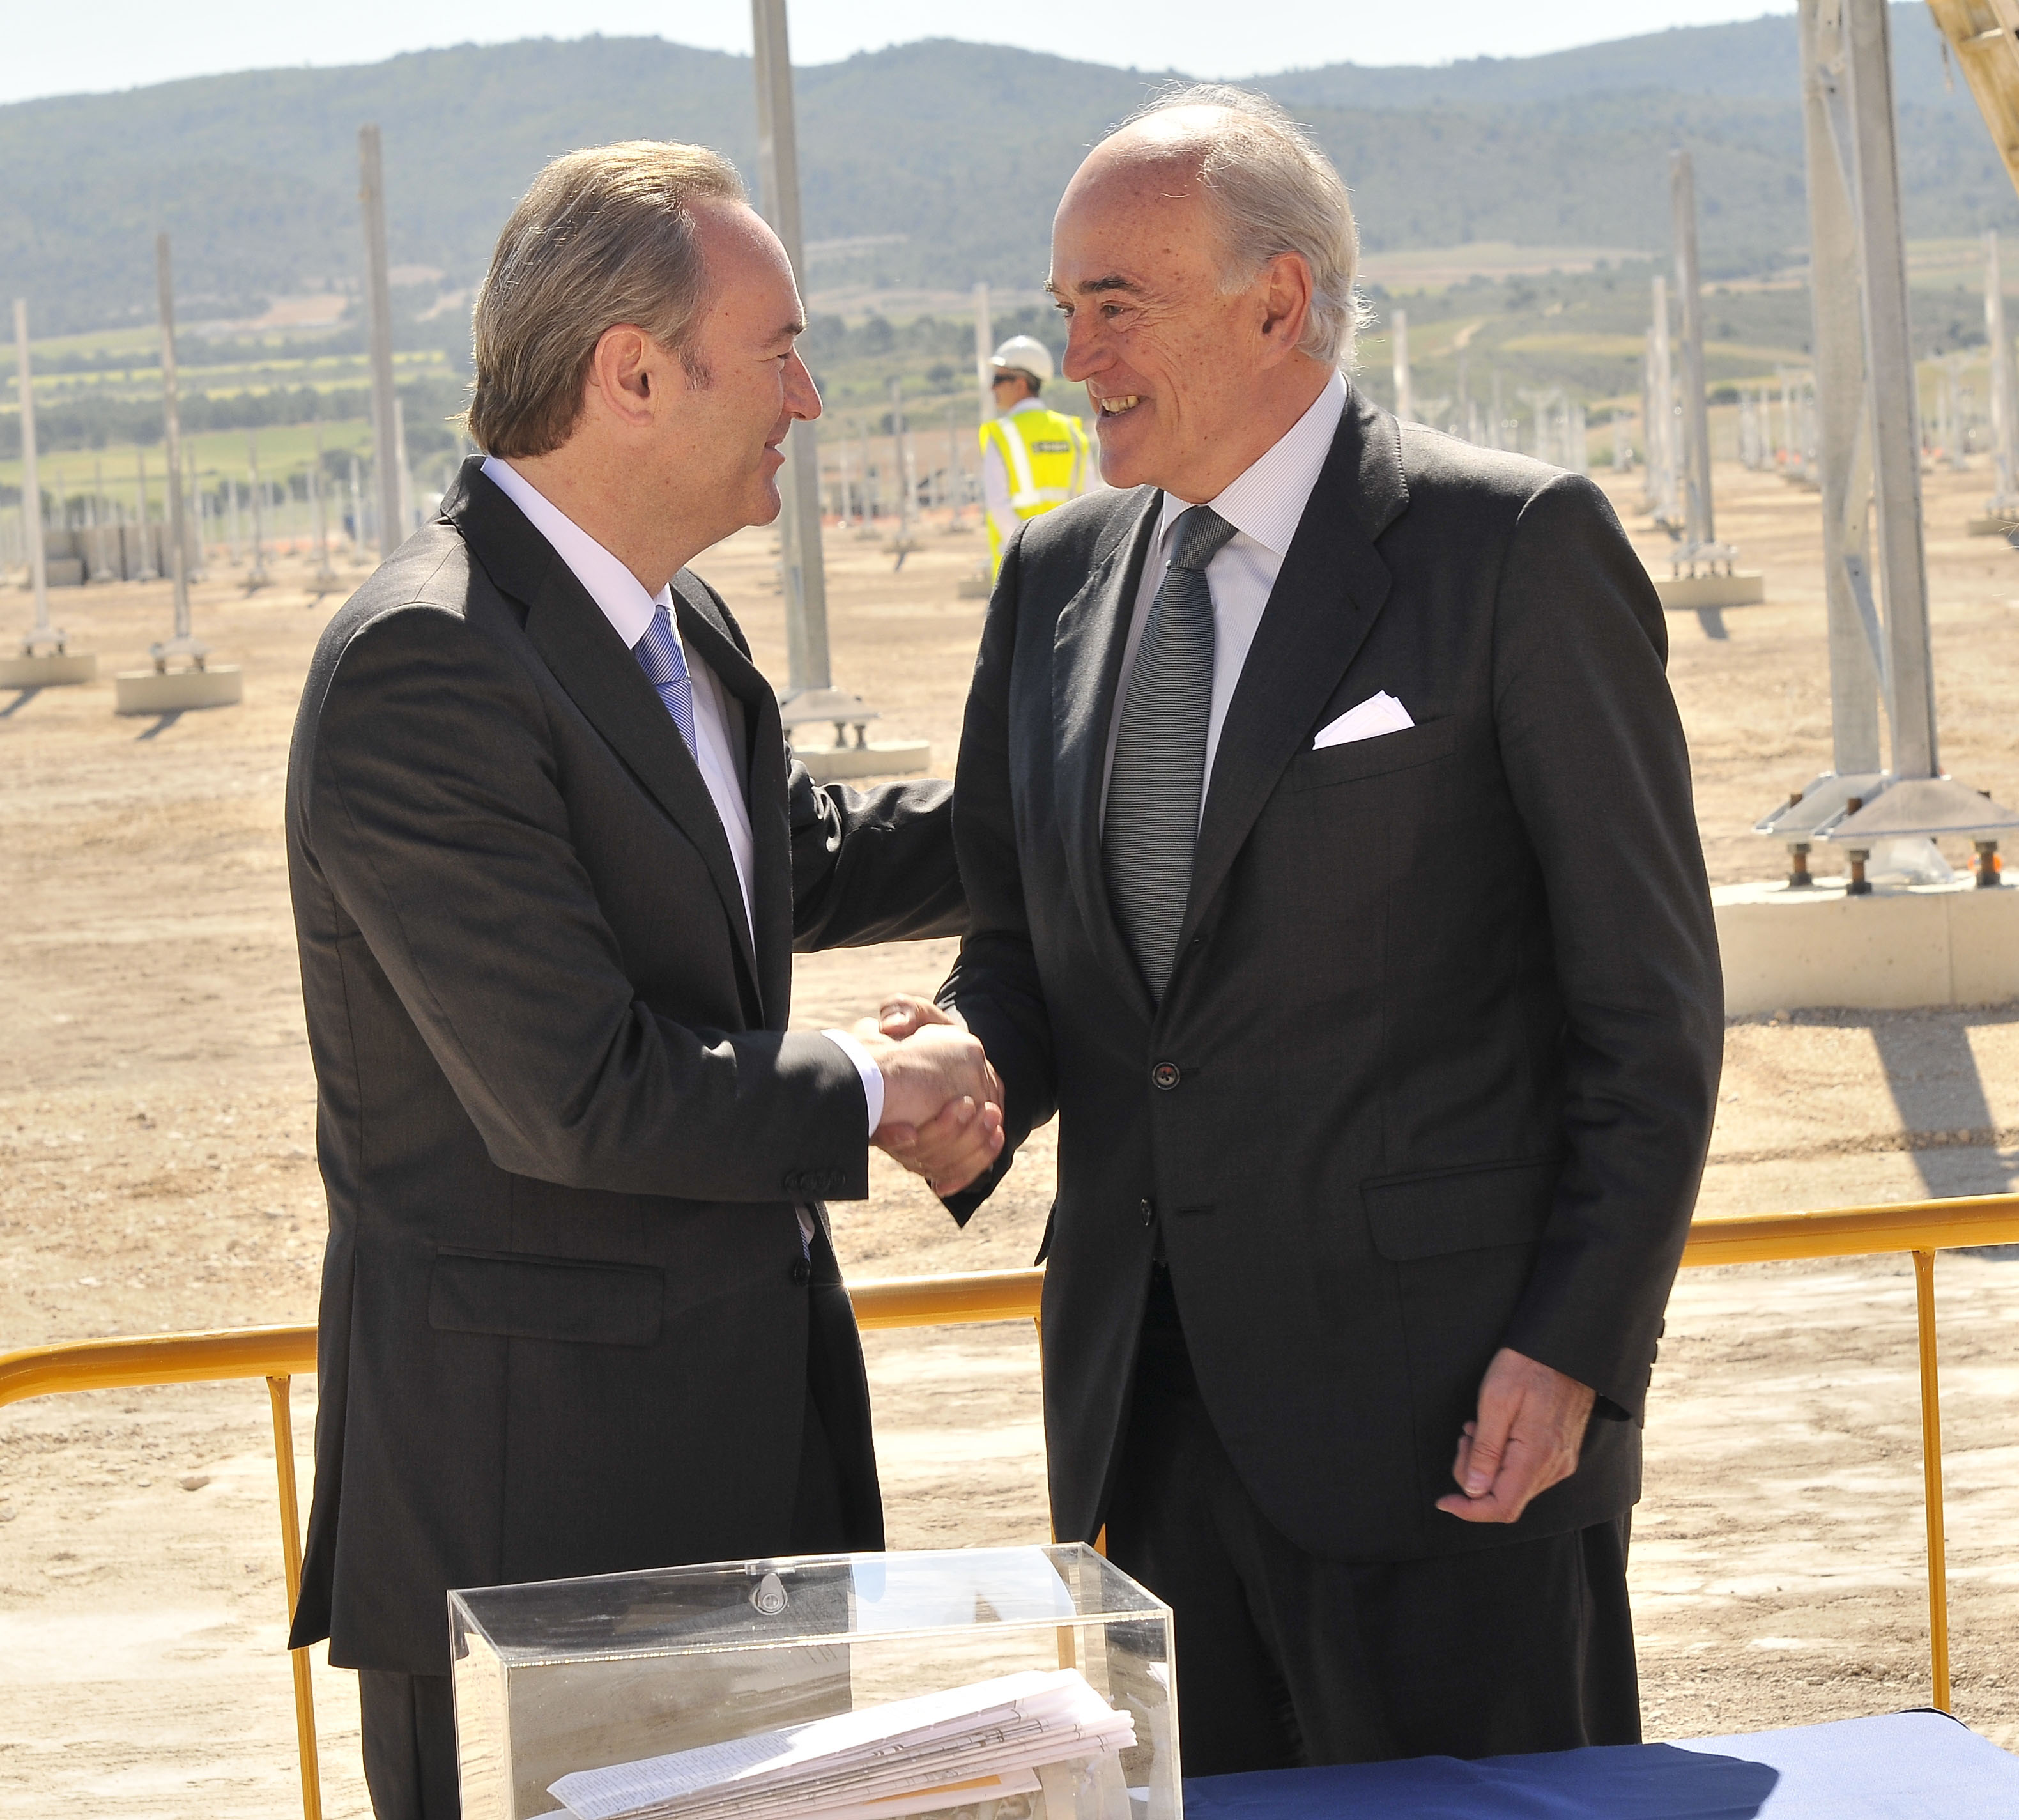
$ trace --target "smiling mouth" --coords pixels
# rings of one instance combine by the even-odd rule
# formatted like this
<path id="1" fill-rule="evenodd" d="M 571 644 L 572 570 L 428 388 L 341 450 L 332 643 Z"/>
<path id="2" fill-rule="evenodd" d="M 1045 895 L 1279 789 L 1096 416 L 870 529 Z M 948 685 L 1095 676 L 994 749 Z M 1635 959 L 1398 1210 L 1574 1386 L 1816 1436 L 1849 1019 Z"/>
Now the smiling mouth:
<path id="1" fill-rule="evenodd" d="M 1133 408 L 1141 401 L 1140 395 L 1125 395 L 1115 397 L 1104 397 L 1097 401 L 1100 411 L 1104 416 L 1118 416 Z"/>

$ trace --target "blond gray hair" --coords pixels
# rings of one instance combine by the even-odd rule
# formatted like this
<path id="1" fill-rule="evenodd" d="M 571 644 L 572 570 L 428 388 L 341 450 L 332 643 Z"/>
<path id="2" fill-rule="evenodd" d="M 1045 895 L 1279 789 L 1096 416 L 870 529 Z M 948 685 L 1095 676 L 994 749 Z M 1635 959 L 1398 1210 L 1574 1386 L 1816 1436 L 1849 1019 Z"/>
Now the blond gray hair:
<path id="1" fill-rule="evenodd" d="M 692 352 L 693 329 L 709 293 L 708 275 L 695 234 L 696 204 L 744 202 L 747 192 L 733 165 L 705 147 L 638 140 L 567 153 L 547 164 L 517 207 L 501 234 L 473 312 L 475 375 L 467 420 L 471 437 L 484 452 L 503 457 L 546 455 L 567 441 L 582 413 L 585 382 L 597 343 L 614 325 L 633 324 L 680 355 L 691 385 L 705 386 L 709 375 Z"/>
<path id="2" fill-rule="evenodd" d="M 1182 109 L 1215 109 L 1223 118 L 1196 135 L 1198 178 L 1220 219 L 1227 254 L 1220 285 L 1226 292 L 1245 288 L 1267 261 L 1289 253 L 1300 256 L 1310 271 L 1313 286 L 1310 313 L 1298 349 L 1315 360 L 1350 368 L 1357 334 L 1368 319 L 1367 306 L 1354 288 L 1359 243 L 1348 193 L 1336 170 L 1310 133 L 1274 101 L 1253 92 L 1225 84 L 1185 84 L 1162 91 L 1122 124 L 1124 129 Z"/>

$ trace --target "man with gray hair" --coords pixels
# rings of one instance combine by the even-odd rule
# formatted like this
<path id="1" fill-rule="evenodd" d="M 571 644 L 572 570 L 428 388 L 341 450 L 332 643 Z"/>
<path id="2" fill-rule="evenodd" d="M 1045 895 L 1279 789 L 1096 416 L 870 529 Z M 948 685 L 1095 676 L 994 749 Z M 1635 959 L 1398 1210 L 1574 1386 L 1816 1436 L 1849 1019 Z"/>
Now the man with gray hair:
<path id="1" fill-rule="evenodd" d="M 882 1519 L 861 1358 L 822 1202 L 866 1196 L 872 1134 L 899 1128 L 941 1158 L 948 1187 L 970 1178 L 1000 1147 L 999 1095 L 973 1039 L 944 1028 L 914 1039 L 788 1030 L 793 950 L 956 932 L 965 924 L 944 784 L 821 790 L 788 755 L 776 700 L 722 598 L 684 565 L 724 536 L 778 515 L 781 442 L 821 404 L 795 346 L 804 320 L 787 259 L 725 160 L 698 147 L 637 142 L 567 154 L 544 170 L 505 227 L 477 306 L 471 433 L 486 455 L 466 465 L 437 519 L 387 560 L 330 622 L 303 690 L 286 799 L 290 868 L 331 1224 L 321 1316 L 316 1486 L 293 1645 L 329 1637 L 332 1662 L 360 1670 L 364 1767 L 379 1820 L 440 1820 L 459 1810 L 445 1590 L 738 1557 L 881 1547 Z"/>
<path id="2" fill-rule="evenodd" d="M 1093 149 L 1057 209 L 1049 287 L 1070 326 L 1064 369 L 1094 401 L 1105 493 L 1031 520 L 1010 544 L 988 615 L 956 773 L 956 836 L 972 923 L 943 999 L 883 1028 L 957 1018 L 981 1038 L 1005 1085 L 1009 1145 L 989 1174 L 948 1204 L 965 1220 L 1036 1123 L 1061 1118 L 1042 1331 L 1050 1487 L 1057 1533 L 1093 1539 L 1173 1606 L 1184 1767 L 1193 1775 L 1429 1753 L 1471 1757 L 1636 1739 L 1640 1717 L 1624 1569 L 1644 1397 L 1710 1131 L 1723 1031 L 1716 945 L 1658 604 L 1604 499 L 1588 480 L 1398 422 L 1350 386 L 1356 237 L 1344 188 L 1324 155 L 1279 108 L 1236 90 L 1171 94 Z M 937 1175 L 933 1143 L 904 1151 Z"/>

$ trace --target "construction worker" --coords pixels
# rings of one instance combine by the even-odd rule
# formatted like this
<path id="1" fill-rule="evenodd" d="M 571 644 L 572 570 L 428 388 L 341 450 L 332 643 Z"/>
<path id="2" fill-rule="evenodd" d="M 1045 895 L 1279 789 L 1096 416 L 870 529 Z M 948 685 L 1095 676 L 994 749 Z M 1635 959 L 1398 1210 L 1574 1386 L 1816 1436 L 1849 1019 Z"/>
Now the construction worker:
<path id="1" fill-rule="evenodd" d="M 1053 357 L 1042 344 L 1030 336 L 1017 335 L 1002 343 L 992 356 L 992 390 L 998 415 L 981 426 L 982 477 L 989 535 L 991 579 L 1000 567 L 1002 547 L 1019 520 L 1038 515 L 1086 491 L 1091 473 L 1088 439 L 1079 418 L 1049 409 L 1042 401 L 1042 387 L 1053 375 Z"/>

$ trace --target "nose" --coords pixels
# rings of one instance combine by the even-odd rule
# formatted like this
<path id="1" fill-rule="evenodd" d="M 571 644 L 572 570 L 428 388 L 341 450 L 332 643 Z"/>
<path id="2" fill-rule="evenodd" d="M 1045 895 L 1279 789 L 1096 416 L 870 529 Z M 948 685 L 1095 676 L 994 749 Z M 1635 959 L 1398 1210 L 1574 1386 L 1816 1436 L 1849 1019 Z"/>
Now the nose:
<path id="1" fill-rule="evenodd" d="M 1067 379 L 1077 382 L 1085 381 L 1106 364 L 1099 346 L 1099 324 L 1093 313 L 1081 310 L 1067 321 L 1067 343 L 1061 364 L 1061 372 Z"/>
<path id="2" fill-rule="evenodd" d="M 820 418 L 825 409 L 816 386 L 799 353 L 795 350 L 786 363 L 785 396 L 788 411 L 796 421 L 811 421 Z"/>

